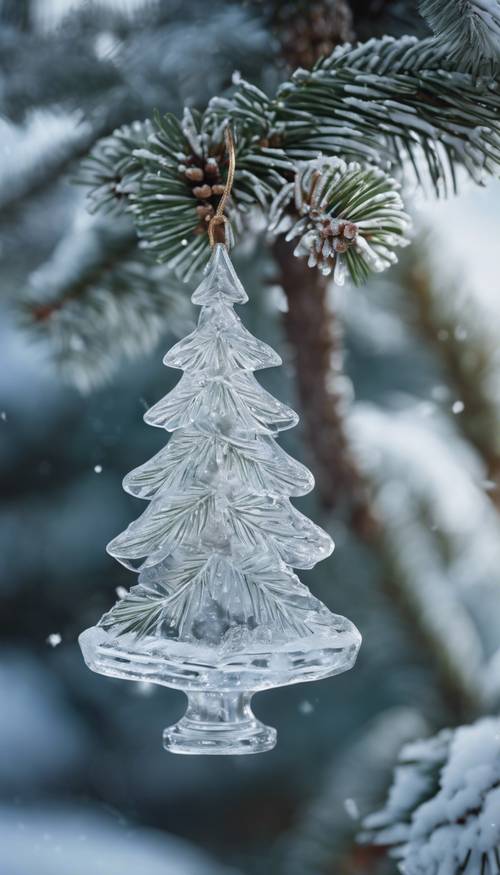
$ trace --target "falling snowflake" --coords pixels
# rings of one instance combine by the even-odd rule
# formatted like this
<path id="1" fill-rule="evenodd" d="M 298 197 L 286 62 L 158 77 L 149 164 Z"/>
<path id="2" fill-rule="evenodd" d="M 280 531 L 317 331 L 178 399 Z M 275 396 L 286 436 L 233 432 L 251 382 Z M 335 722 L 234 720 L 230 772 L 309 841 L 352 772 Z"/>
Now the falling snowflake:
<path id="1" fill-rule="evenodd" d="M 53 648 L 54 648 L 60 645 L 62 641 L 62 637 L 60 634 L 56 633 L 52 633 L 47 637 L 46 642 L 48 644 Z"/>

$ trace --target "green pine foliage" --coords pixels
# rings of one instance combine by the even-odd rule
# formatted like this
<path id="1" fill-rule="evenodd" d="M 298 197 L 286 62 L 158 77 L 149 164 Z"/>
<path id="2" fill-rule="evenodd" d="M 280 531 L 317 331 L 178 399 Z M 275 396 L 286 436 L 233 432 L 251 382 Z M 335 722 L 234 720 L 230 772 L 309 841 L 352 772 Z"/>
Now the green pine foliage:
<path id="1" fill-rule="evenodd" d="M 230 125 L 236 140 L 236 175 L 228 210 L 228 243 L 253 233 L 255 216 L 277 234 L 276 205 L 319 157 L 357 166 L 356 176 L 336 172 L 334 189 L 323 205 L 329 221 L 345 220 L 355 225 L 356 245 L 350 245 L 341 259 L 354 283 L 363 283 L 373 270 L 385 268 L 397 260 L 397 248 L 408 241 L 403 202 L 395 211 L 393 178 L 403 183 L 399 200 L 406 198 L 405 182 L 444 197 L 457 189 L 457 174 L 464 171 L 480 185 L 500 167 L 500 92 L 494 64 L 497 50 L 498 0 L 460 0 L 461 15 L 454 15 L 455 3 L 421 0 L 420 11 L 435 33 L 429 36 L 386 36 L 338 46 L 310 70 L 298 69 L 279 85 L 284 69 L 259 76 L 250 60 L 228 86 L 227 59 L 241 56 L 241 29 L 247 27 L 255 61 L 270 50 L 264 28 L 266 14 L 258 15 L 259 4 L 253 4 L 244 12 L 222 2 L 215 5 L 204 39 L 221 51 L 212 52 L 216 94 L 203 106 L 186 106 L 180 114 L 172 97 L 176 64 L 163 59 L 164 82 L 154 65 L 160 60 L 156 39 L 151 44 L 151 58 L 142 56 L 134 19 L 110 20 L 110 31 L 118 41 L 110 56 L 99 57 L 94 74 L 101 76 L 107 94 L 106 106 L 87 114 L 90 141 L 96 140 L 75 176 L 87 189 L 90 212 L 129 213 L 143 250 L 185 282 L 202 269 L 209 253 L 208 226 L 220 199 L 228 171 L 223 130 Z M 175 37 L 175 26 L 166 9 L 154 6 L 145 19 L 146 32 L 158 27 L 162 40 Z M 307 245 L 295 248 L 298 258 L 329 245 L 312 225 L 308 229 Z M 84 35 L 85 58 L 89 50 L 89 18 L 73 19 L 70 28 Z M 288 200 L 286 217 L 299 228 L 304 216 Z M 120 113 L 128 122 L 110 133 L 109 125 Z M 324 260 L 309 257 L 309 266 L 324 268 Z M 189 38 L 198 52 L 200 36 L 193 31 Z M 355 21 L 364 21 L 359 8 L 353 4 Z M 178 56 L 177 65 L 185 80 L 183 60 Z M 205 90 L 213 75 L 211 70 L 205 75 Z M 42 54 L 51 48 L 46 37 Z M 151 103 L 159 108 L 151 119 Z M 141 121 L 129 121 L 133 111 Z M 145 63 L 147 78 L 140 75 Z"/>
<path id="2" fill-rule="evenodd" d="M 500 0 L 421 0 L 420 5 L 421 13 L 435 32 L 437 44 L 445 50 L 450 61 L 458 67 L 463 69 L 490 72 L 497 66 L 500 60 Z"/>
<path id="3" fill-rule="evenodd" d="M 272 98 L 247 81 L 237 81 L 231 95 L 213 99 L 204 113 L 186 109 L 181 122 L 171 115 L 157 115 L 143 145 L 127 141 L 128 132 L 120 130 L 95 148 L 92 160 L 98 162 L 103 151 L 112 159 L 106 163 L 107 179 L 122 178 L 124 160 L 130 167 L 134 182 L 129 192 L 131 209 L 140 236 L 159 259 L 187 280 L 205 263 L 208 249 L 206 230 L 210 212 L 200 221 L 200 207 L 214 210 L 221 194 L 210 192 L 200 199 L 201 186 L 195 187 L 185 173 L 215 160 L 220 166 L 220 185 L 224 182 L 227 159 L 224 155 L 223 129 L 230 124 L 237 137 L 237 170 L 230 213 L 237 235 L 244 229 L 243 216 L 255 207 L 267 217 L 271 201 L 295 176 L 299 162 L 313 161 L 319 154 L 357 161 L 368 181 L 375 167 L 416 181 L 424 187 L 429 179 L 437 196 L 456 190 L 456 170 L 462 166 L 477 184 L 496 172 L 500 164 L 500 91 L 490 76 L 476 77 L 472 61 L 469 70 L 455 68 L 444 45 L 434 38 L 386 37 L 353 46 L 340 46 L 311 71 L 297 70 Z M 99 174 L 90 191 L 94 209 L 123 196 L 124 185 L 99 184 Z M 372 206 L 367 183 L 360 187 L 356 213 L 360 223 L 369 219 Z M 351 276 L 358 283 L 370 271 L 350 254 L 348 259 Z M 344 192 L 339 181 L 339 198 L 345 203 L 353 180 L 347 175 Z M 394 232 L 390 222 L 380 224 L 379 233 L 389 240 Z"/>

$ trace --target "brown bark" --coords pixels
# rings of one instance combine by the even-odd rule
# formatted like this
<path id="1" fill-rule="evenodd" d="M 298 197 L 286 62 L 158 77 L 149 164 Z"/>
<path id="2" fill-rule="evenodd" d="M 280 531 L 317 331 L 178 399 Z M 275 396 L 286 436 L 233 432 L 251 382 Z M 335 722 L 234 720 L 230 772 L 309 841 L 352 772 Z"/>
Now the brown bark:
<path id="1" fill-rule="evenodd" d="M 284 59 L 293 70 L 299 67 L 310 69 L 321 57 L 328 56 L 338 45 L 354 40 L 354 32 L 352 26 L 352 14 L 348 0 L 318 0 L 311 2 L 300 0 L 277 4 L 274 20 L 274 27 L 280 41 Z"/>
<path id="2" fill-rule="evenodd" d="M 381 584 L 396 607 L 415 644 L 415 649 L 430 653 L 435 662 L 437 679 L 443 703 L 454 721 L 461 722 L 481 712 L 480 697 L 453 672 L 439 641 L 402 589 L 399 579 L 401 572 L 395 563 L 370 503 L 369 485 L 358 468 L 349 444 L 346 428 L 346 400 L 342 387 L 344 379 L 342 327 L 338 316 L 330 311 L 328 300 L 328 280 L 317 271 L 307 267 L 306 260 L 293 256 L 293 246 L 280 237 L 274 244 L 273 251 L 280 275 L 278 280 L 287 298 L 288 308 L 284 322 L 296 369 L 296 382 L 307 446 L 312 456 L 311 466 L 316 477 L 316 488 L 324 506 L 344 515 L 353 530 L 372 543 L 382 562 Z M 295 20 L 289 31 L 277 29 L 285 56 L 292 66 L 311 66 L 325 51 L 325 42 L 316 41 L 310 17 L 301 23 Z M 337 43 L 353 39 L 352 18 L 349 0 L 325 0 L 319 6 L 335 19 L 330 21 L 331 51 Z M 390 3 L 380 0 L 378 12 Z M 368 851 L 362 851 L 359 861 L 364 866 L 367 862 L 362 855 Z M 382 849 L 373 851 L 377 857 Z"/>
<path id="3" fill-rule="evenodd" d="M 317 480 L 317 489 L 323 505 L 330 509 L 343 509 L 349 521 L 360 534 L 367 536 L 373 532 L 373 521 L 369 506 L 368 491 L 350 449 L 345 427 L 346 399 L 342 384 L 344 380 L 343 366 L 342 331 L 339 322 L 329 310 L 327 290 L 329 282 L 318 271 L 308 268 L 306 262 L 293 256 L 293 247 L 282 238 L 278 238 L 273 247 L 274 256 L 279 269 L 279 281 L 287 298 L 288 308 L 284 322 L 296 369 L 297 386 L 307 444 L 312 456 L 311 464 Z"/>
<path id="4" fill-rule="evenodd" d="M 328 280 L 317 271 L 308 268 L 306 262 L 293 256 L 293 247 L 280 237 L 274 244 L 273 251 L 279 270 L 278 280 L 287 298 L 288 311 L 285 315 L 284 324 L 296 371 L 296 382 L 306 443 L 311 455 L 311 466 L 316 478 L 316 489 L 324 506 L 335 511 L 337 516 L 343 515 L 354 531 L 372 544 L 381 560 L 381 583 L 413 639 L 416 652 L 422 651 L 432 655 L 442 700 L 452 721 L 459 723 L 481 713 L 480 691 L 476 699 L 473 689 L 454 673 L 435 633 L 428 626 L 401 585 L 402 570 L 398 566 L 370 503 L 370 491 L 350 448 L 346 427 L 346 401 L 342 388 L 344 377 L 343 366 L 342 329 L 338 317 L 330 311 L 328 303 Z"/>

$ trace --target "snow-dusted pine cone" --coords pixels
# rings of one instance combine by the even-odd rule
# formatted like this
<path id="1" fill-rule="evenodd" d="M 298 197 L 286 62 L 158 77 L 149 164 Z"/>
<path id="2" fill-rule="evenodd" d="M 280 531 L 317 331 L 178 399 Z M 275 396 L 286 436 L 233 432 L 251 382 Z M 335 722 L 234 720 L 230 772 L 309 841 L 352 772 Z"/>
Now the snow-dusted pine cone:
<path id="1" fill-rule="evenodd" d="M 320 158 L 298 164 L 295 181 L 285 186 L 276 198 L 271 209 L 271 230 L 277 233 L 287 232 L 287 241 L 300 237 L 294 253 L 298 256 L 307 256 L 309 267 L 318 267 L 325 276 L 334 271 L 334 280 L 342 285 L 347 268 L 356 284 L 362 283 L 370 272 L 383 270 L 397 259 L 393 248 L 407 244 L 405 233 L 410 223 L 399 193 L 399 183 L 376 167 L 363 168 L 357 163 L 347 163 L 339 158 Z"/>
<path id="2" fill-rule="evenodd" d="M 399 870 L 406 875 L 500 875 L 500 719 L 491 717 L 452 731 L 447 730 L 430 739 L 407 745 L 403 747 L 385 808 L 365 820 L 362 841 L 389 847 L 392 855 L 399 859 Z"/>

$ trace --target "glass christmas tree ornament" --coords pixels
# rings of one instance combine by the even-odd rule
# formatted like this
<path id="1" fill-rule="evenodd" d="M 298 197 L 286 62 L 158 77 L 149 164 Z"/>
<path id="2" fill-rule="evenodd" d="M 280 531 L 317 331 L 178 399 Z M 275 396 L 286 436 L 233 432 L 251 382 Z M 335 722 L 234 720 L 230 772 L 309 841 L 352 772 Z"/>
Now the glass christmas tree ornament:
<path id="1" fill-rule="evenodd" d="M 333 615 L 298 579 L 291 568 L 310 568 L 333 551 L 331 538 L 291 505 L 289 496 L 306 494 L 314 485 L 310 472 L 277 446 L 275 434 L 298 423 L 296 414 L 259 385 L 252 372 L 281 364 L 278 354 L 246 331 L 233 307 L 249 300 L 232 266 L 226 246 L 215 241 L 214 227 L 227 221 L 224 215 L 235 173 L 235 145 L 229 128 L 224 134 L 229 158 L 225 189 L 207 229 L 213 252 L 204 277 L 191 299 L 201 310 L 197 328 L 168 352 L 164 363 L 184 372 L 176 387 L 146 413 L 145 422 L 174 433 L 166 447 L 124 479 L 125 490 L 150 502 L 146 511 L 107 546 L 109 553 L 129 568 L 139 571 L 139 583 L 92 628 L 79 635 L 84 658 L 91 669 L 115 677 L 151 682 L 185 691 L 189 704 L 183 719 L 163 732 L 165 749 L 178 753 L 240 754 L 270 750 L 276 744 L 276 730 L 259 722 L 251 712 L 251 697 L 256 691 L 337 674 L 353 666 L 361 640 L 358 630 L 346 618 Z"/>
<path id="2" fill-rule="evenodd" d="M 262 388 L 252 372 L 282 363 L 278 355 L 244 328 L 233 307 L 248 300 L 223 244 L 217 244 L 192 300 L 202 308 L 196 329 L 167 353 L 164 364 L 184 372 L 177 385 L 145 414 L 145 422 L 173 433 L 165 448 L 124 478 L 125 491 L 150 502 L 144 513 L 108 545 L 108 552 L 139 575 L 138 584 L 93 627 L 80 635 L 81 650 L 90 669 L 103 674 L 172 687 L 186 692 L 189 706 L 182 720 L 164 731 L 164 747 L 178 753 L 230 754 L 255 753 L 273 748 L 277 731 L 260 723 L 251 712 L 251 696 L 258 690 L 327 677 L 349 669 L 355 661 L 361 638 L 351 621 L 331 613 L 295 576 L 291 568 L 309 569 L 334 550 L 330 537 L 292 505 L 289 497 L 303 495 L 314 487 L 311 473 L 276 444 L 276 433 L 296 425 L 297 415 Z"/>

